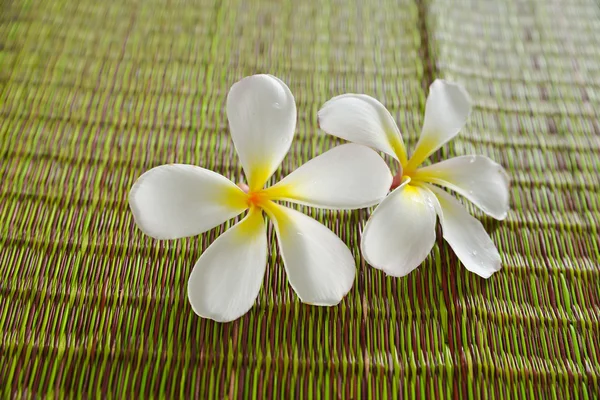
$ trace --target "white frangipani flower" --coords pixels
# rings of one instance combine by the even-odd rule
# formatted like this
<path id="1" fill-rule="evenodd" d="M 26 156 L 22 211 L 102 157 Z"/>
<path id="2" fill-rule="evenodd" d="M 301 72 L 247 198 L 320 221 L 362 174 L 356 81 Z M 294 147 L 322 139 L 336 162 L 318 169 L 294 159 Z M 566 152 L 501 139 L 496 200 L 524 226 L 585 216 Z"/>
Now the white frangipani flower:
<path id="1" fill-rule="evenodd" d="M 392 176 L 385 162 L 376 152 L 364 146 L 353 144 L 339 146 L 311 160 L 273 186 L 263 188 L 290 148 L 296 126 L 296 107 L 294 97 L 284 82 L 270 75 L 255 75 L 241 80 L 232 86 L 227 99 L 227 112 L 232 138 L 248 182 L 244 190 L 219 174 L 196 166 L 177 164 L 159 166 L 144 173 L 132 187 L 129 198 L 135 221 L 143 232 L 157 239 L 175 239 L 200 234 L 248 210 L 248 214 L 238 223 L 216 239 L 197 261 L 188 282 L 188 297 L 194 311 L 201 316 L 223 322 L 237 319 L 250 309 L 258 295 L 266 268 L 268 247 L 263 210 L 273 222 L 289 282 L 302 301 L 311 304 L 328 306 L 338 304 L 352 287 L 355 274 L 355 260 L 347 246 L 330 230 L 312 218 L 275 202 L 284 201 L 330 209 L 356 209 L 374 205 L 385 197 L 392 181 Z"/>
<path id="2" fill-rule="evenodd" d="M 424 167 L 419 167 L 430 155 L 455 136 L 465 124 L 471 110 L 471 100 L 462 86 L 441 80 L 437 80 L 432 83 L 427 101 L 422 132 L 413 154 L 409 158 L 399 130 L 388 110 L 378 101 L 367 95 L 347 94 L 335 97 L 327 102 L 318 113 L 320 127 L 329 134 L 357 143 L 366 145 L 390 155 L 400 163 L 399 172 L 394 178 L 392 189 L 397 186 L 378 207 L 367 222 L 361 242 L 362 253 L 368 263 L 392 276 L 404 276 L 420 265 L 432 249 L 435 239 L 436 212 L 440 220 L 444 237 L 467 269 L 485 278 L 489 277 L 501 268 L 501 259 L 495 246 L 479 221 L 470 215 L 453 196 L 432 184 L 440 185 L 463 195 L 490 216 L 500 220 L 505 219 L 509 206 L 509 177 L 501 166 L 485 156 L 467 156 L 457 157 Z"/>

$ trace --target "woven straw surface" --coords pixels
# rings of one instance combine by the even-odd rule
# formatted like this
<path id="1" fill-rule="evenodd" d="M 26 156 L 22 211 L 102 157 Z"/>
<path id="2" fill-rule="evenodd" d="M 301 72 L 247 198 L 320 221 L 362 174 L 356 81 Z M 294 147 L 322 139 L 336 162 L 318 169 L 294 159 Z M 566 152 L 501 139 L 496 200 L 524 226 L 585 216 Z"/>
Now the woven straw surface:
<path id="1" fill-rule="evenodd" d="M 346 1 L 150 0 L 0 0 L 0 396 L 18 398 L 73 397 L 328 398 L 598 398 L 600 391 L 600 121 L 600 4 L 594 0 Z M 178 162 L 202 165 L 239 182 L 244 177 L 228 134 L 224 103 L 229 86 L 242 77 L 261 72 L 272 73 L 288 83 L 298 103 L 297 137 L 275 180 L 339 142 L 317 133 L 316 111 L 329 97 L 346 92 L 368 93 L 381 100 L 393 114 L 411 148 L 419 135 L 428 84 L 438 76 L 463 83 L 475 101 L 471 120 L 460 136 L 433 156 L 433 160 L 464 154 L 486 154 L 506 167 L 512 179 L 511 210 L 506 221 L 496 222 L 465 204 L 482 221 L 500 251 L 505 268 L 487 281 L 467 272 L 441 237 L 422 267 L 403 279 L 389 278 L 365 264 L 358 251 L 360 234 L 369 210 L 336 213 L 304 209 L 342 236 L 357 258 L 355 287 L 337 308 L 303 306 L 288 285 L 270 230 L 271 255 L 263 287 L 252 311 L 234 323 L 219 324 L 196 317 L 187 302 L 186 283 L 194 262 L 226 225 L 196 238 L 161 243 L 144 236 L 135 226 L 126 201 L 129 188 L 142 172 L 161 163 Z"/>

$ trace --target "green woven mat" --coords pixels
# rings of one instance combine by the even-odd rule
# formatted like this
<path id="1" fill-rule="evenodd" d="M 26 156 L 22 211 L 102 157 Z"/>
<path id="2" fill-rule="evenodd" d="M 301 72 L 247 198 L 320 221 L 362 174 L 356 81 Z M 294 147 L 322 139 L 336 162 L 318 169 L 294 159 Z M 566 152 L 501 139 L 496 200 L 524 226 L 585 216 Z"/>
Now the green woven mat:
<path id="1" fill-rule="evenodd" d="M 380 1 L 118 0 L 1 0 L 0 25 L 0 395 L 15 398 L 72 397 L 329 398 L 598 398 L 600 391 L 600 177 L 600 4 L 594 0 L 546 0 Z M 338 143 L 331 138 L 316 135 L 316 110 L 332 96 L 346 92 L 369 93 L 382 101 L 396 118 L 411 147 L 417 142 L 428 85 L 437 76 L 464 83 L 476 104 L 469 124 L 459 137 L 435 155 L 434 160 L 464 154 L 485 154 L 504 165 L 512 176 L 511 211 L 503 223 L 487 218 L 468 203 L 467 208 L 481 219 L 501 253 L 504 269 L 487 281 L 467 272 L 441 238 L 423 265 L 404 279 L 393 279 L 365 265 L 358 252 L 360 232 L 369 212 L 306 211 L 338 233 L 355 253 L 358 271 L 354 287 L 338 308 L 303 306 L 288 285 L 270 230 L 271 256 L 264 284 L 253 310 L 235 323 L 219 324 L 196 317 L 187 302 L 186 283 L 195 260 L 225 226 L 197 238 L 168 242 L 153 241 L 136 229 L 125 198 L 131 185 L 144 170 L 167 162 L 200 164 L 239 182 L 243 175 L 229 138 L 224 103 L 229 86 L 241 77 L 260 72 L 272 73 L 288 83 L 298 102 L 297 138 L 276 179 Z"/>

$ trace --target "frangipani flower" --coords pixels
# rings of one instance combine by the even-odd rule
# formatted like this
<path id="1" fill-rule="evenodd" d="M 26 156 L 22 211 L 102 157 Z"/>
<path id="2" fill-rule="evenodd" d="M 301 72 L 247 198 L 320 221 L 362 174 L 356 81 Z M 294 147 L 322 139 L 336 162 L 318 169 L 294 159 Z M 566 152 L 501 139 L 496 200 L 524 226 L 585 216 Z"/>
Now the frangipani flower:
<path id="1" fill-rule="evenodd" d="M 382 151 L 399 161 L 400 167 L 392 188 L 398 186 L 376 209 L 365 226 L 361 243 L 362 254 L 369 264 L 393 276 L 404 276 L 420 265 L 432 249 L 435 239 L 436 212 L 440 220 L 444 237 L 467 269 L 485 278 L 489 277 L 501 268 L 501 259 L 495 246 L 479 221 L 470 215 L 456 199 L 447 192 L 432 184 L 443 186 L 464 196 L 487 214 L 499 220 L 505 219 L 509 207 L 508 176 L 501 166 L 485 156 L 465 156 L 453 158 L 424 167 L 419 167 L 429 156 L 455 136 L 465 124 L 471 110 L 471 102 L 467 93 L 461 86 L 441 80 L 437 80 L 432 83 L 427 101 L 422 132 L 413 154 L 409 158 L 399 130 L 391 115 L 380 102 L 366 95 L 348 94 L 335 97 L 326 103 L 319 112 L 320 127 L 329 134 Z"/>
<path id="2" fill-rule="evenodd" d="M 188 297 L 194 311 L 201 316 L 223 322 L 237 319 L 250 309 L 258 295 L 266 269 L 268 246 L 263 210 L 274 223 L 279 247 L 290 284 L 304 303 L 328 306 L 338 304 L 354 284 L 355 260 L 347 246 L 330 230 L 312 218 L 275 202 L 284 201 L 330 209 L 355 209 L 374 205 L 386 196 L 393 178 L 384 160 L 374 151 L 364 146 L 353 144 L 339 146 L 311 160 L 271 187 L 263 188 L 290 148 L 296 126 L 296 109 L 294 97 L 284 82 L 270 75 L 256 75 L 244 79 L 233 85 L 227 97 L 227 111 L 231 135 L 248 182 L 245 191 L 223 176 L 197 166 L 177 164 L 159 166 L 144 173 L 132 187 L 129 198 L 135 221 L 144 233 L 158 239 L 176 239 L 200 234 L 248 210 L 246 217 L 217 238 L 196 262 L 188 282 Z"/>

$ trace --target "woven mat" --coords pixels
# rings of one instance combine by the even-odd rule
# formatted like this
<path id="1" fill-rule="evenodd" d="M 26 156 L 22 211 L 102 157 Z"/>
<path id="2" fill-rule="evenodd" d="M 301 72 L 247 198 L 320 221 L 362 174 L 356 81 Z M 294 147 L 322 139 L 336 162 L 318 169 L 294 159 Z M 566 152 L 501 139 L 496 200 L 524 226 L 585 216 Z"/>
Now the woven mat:
<path id="1" fill-rule="evenodd" d="M 600 121 L 600 4 L 594 0 L 347 1 L 149 0 L 1 0 L 0 23 L 0 395 L 15 398 L 73 397 L 278 398 L 598 398 L 600 391 Z M 364 264 L 357 247 L 368 210 L 340 213 L 306 210 L 340 235 L 356 255 L 358 268 L 355 286 L 339 306 L 329 309 L 302 305 L 289 286 L 269 230 L 272 253 L 264 283 L 254 308 L 236 323 L 220 324 L 194 316 L 186 297 L 186 282 L 195 260 L 226 226 L 196 238 L 165 242 L 151 240 L 136 229 L 126 201 L 129 188 L 142 172 L 161 163 L 178 162 L 202 165 L 240 182 L 243 176 L 229 136 L 224 104 L 228 88 L 243 75 L 270 72 L 288 83 L 298 102 L 297 138 L 276 179 L 339 142 L 316 134 L 316 112 L 328 98 L 346 92 L 367 93 L 381 100 L 393 113 L 411 148 L 419 135 L 428 84 L 438 76 L 463 83 L 476 104 L 470 121 L 459 137 L 433 156 L 433 161 L 462 154 L 486 154 L 506 167 L 512 179 L 511 210 L 506 221 L 497 222 L 468 207 L 484 224 L 500 251 L 505 268 L 487 281 L 465 271 L 448 245 L 439 238 L 432 253 L 420 268 L 403 279 L 390 278 Z"/>

